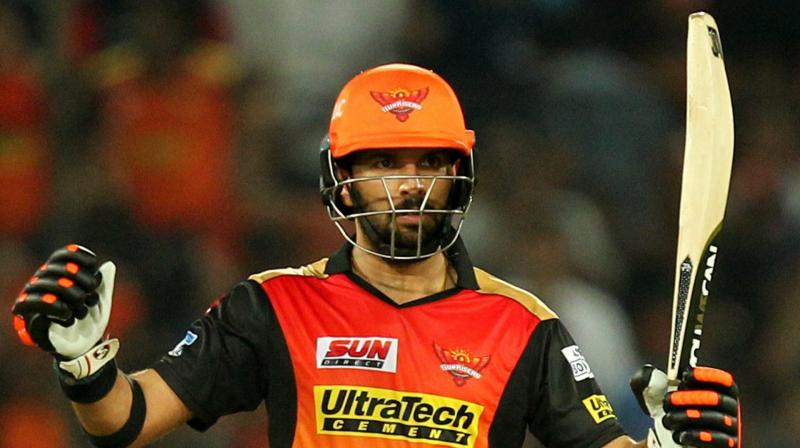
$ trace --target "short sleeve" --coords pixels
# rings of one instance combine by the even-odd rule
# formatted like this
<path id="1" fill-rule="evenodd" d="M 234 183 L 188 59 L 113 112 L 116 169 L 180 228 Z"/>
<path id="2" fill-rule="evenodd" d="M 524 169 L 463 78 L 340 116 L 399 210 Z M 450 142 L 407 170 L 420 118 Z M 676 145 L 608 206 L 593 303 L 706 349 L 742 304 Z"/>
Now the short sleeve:
<path id="1" fill-rule="evenodd" d="M 237 285 L 202 317 L 193 323 L 183 339 L 166 355 L 161 358 L 153 367 L 192 412 L 195 417 L 188 423 L 195 429 L 204 430 L 213 425 L 219 417 L 237 412 L 255 410 L 265 397 L 266 383 L 265 347 L 268 343 L 267 321 L 268 303 L 258 284 L 250 280 Z"/>
<path id="2" fill-rule="evenodd" d="M 590 367 L 565 327 L 557 318 L 541 322 L 532 336 L 529 348 L 534 367 L 531 377 L 528 422 L 531 432 L 549 448 L 598 448 L 625 434 L 615 415 L 612 407 L 596 381 Z"/>

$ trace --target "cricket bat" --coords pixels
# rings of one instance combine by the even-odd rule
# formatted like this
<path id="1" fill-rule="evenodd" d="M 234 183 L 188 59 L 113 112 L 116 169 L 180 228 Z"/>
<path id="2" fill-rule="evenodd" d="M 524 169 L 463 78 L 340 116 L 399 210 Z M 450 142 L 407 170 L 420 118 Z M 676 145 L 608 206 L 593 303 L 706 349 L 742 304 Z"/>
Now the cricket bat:
<path id="1" fill-rule="evenodd" d="M 733 156 L 733 139 L 734 135 L 732 107 L 719 31 L 712 16 L 702 11 L 689 15 L 687 46 L 687 103 L 685 148 L 682 181 L 672 317 L 671 342 L 667 373 L 668 378 L 673 385 L 685 366 L 695 367 L 703 333 L 703 327 L 708 304 L 709 288 L 718 254 L 717 236 L 721 228 L 727 201 Z"/>

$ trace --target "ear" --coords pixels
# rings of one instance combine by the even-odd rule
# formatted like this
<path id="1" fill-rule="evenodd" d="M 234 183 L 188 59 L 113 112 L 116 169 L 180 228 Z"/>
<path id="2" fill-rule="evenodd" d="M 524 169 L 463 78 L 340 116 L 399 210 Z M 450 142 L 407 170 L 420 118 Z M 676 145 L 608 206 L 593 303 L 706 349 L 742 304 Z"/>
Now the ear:
<path id="1" fill-rule="evenodd" d="M 343 185 L 339 193 L 342 204 L 348 207 L 353 207 L 354 205 L 350 192 L 350 188 L 351 184 Z M 336 174 L 338 179 L 348 179 L 350 176 L 350 172 L 342 167 L 336 166 Z"/>
<path id="2" fill-rule="evenodd" d="M 354 205 L 349 189 L 350 189 L 350 185 L 347 185 L 343 186 L 339 194 L 340 194 L 340 198 L 343 205 L 344 205 L 351 208 L 355 206 Z"/>

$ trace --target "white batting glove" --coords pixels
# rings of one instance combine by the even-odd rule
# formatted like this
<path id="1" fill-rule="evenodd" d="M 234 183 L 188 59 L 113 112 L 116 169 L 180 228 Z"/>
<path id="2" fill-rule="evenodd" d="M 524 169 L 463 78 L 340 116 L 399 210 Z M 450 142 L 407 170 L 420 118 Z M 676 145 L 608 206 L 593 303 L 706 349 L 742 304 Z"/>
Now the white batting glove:
<path id="1" fill-rule="evenodd" d="M 59 367 L 68 372 L 77 379 L 81 379 L 91 375 L 96 372 L 115 357 L 119 349 L 119 339 L 102 340 L 110 318 L 116 267 L 113 262 L 107 261 L 99 269 L 103 279 L 97 289 L 99 299 L 97 304 L 91 307 L 84 318 L 75 320 L 74 324 L 66 327 L 56 322 L 52 323 L 48 331 L 48 337 L 56 352 L 70 360 L 58 362 Z"/>

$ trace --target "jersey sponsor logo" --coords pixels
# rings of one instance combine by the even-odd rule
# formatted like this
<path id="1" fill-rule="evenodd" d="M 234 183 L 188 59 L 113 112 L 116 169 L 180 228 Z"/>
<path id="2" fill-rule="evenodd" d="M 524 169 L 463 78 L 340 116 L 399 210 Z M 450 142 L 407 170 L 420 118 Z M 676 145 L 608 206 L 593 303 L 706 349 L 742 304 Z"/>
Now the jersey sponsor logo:
<path id="1" fill-rule="evenodd" d="M 570 363 L 574 379 L 578 382 L 594 377 L 593 373 L 590 368 L 589 364 L 581 353 L 577 345 L 572 345 L 562 349 L 561 351 L 566 360 Z"/>
<path id="2" fill-rule="evenodd" d="M 448 447 L 474 447 L 478 435 L 479 421 L 484 407 L 477 404 L 444 396 L 356 386 L 328 385 L 314 386 L 317 434 L 368 437 L 412 441 Z"/>
<path id="3" fill-rule="evenodd" d="M 605 395 L 593 395 L 581 401 L 589 413 L 597 424 L 609 419 L 616 418 L 612 407 Z"/>
<path id="4" fill-rule="evenodd" d="M 490 360 L 491 356 L 473 356 L 467 351 L 461 348 L 451 349 L 444 349 L 434 342 L 434 349 L 441 362 L 440 369 L 445 372 L 449 373 L 452 377 L 456 385 L 463 386 L 469 378 L 480 379 L 482 376 L 480 372 L 487 366 Z"/>
<path id="5" fill-rule="evenodd" d="M 396 373 L 397 367 L 398 343 L 397 338 L 373 337 L 317 337 L 316 359 L 318 368 L 342 368 L 368 370 Z"/>
<path id="6" fill-rule="evenodd" d="M 371 97 L 382 106 L 381 111 L 394 114 L 396 119 L 401 122 L 405 122 L 413 111 L 422 109 L 422 102 L 427 96 L 429 88 L 425 88 L 411 91 L 400 88 L 385 92 L 370 91 Z"/>
<path id="7" fill-rule="evenodd" d="M 187 331 L 187 332 L 183 340 L 180 342 L 168 353 L 170 356 L 177 357 L 181 356 L 184 348 L 193 344 L 198 338 L 196 334 L 191 331 Z"/>

